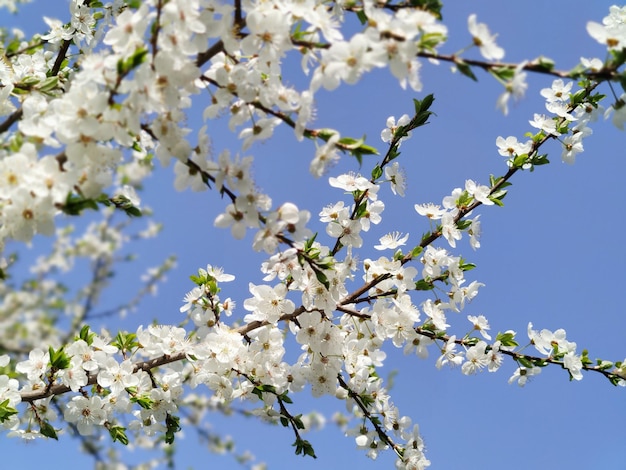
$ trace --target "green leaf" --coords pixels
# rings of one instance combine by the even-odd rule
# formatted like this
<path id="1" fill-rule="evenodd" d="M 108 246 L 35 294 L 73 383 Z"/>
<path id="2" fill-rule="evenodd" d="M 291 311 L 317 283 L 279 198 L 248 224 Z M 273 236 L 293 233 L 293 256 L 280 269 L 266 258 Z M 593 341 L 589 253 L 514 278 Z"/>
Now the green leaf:
<path id="1" fill-rule="evenodd" d="M 128 445 L 129 440 L 125 432 L 126 428 L 119 426 L 110 426 L 109 429 L 109 433 L 114 442 L 118 441 L 124 445 Z"/>
<path id="2" fill-rule="evenodd" d="M 542 155 L 538 155 L 534 157 L 533 157 L 531 161 L 533 165 L 538 166 L 548 164 L 550 163 L 547 157 L 547 153 Z"/>
<path id="3" fill-rule="evenodd" d="M 71 193 L 69 193 L 64 204 L 61 209 L 65 214 L 74 216 L 76 215 L 80 215 L 81 212 L 86 209 L 98 210 L 98 205 L 94 199 L 87 199 L 79 195 L 75 195 Z"/>
<path id="4" fill-rule="evenodd" d="M 528 158 L 528 154 L 523 154 L 519 155 L 516 155 L 512 163 L 514 168 L 522 168 L 522 166 L 526 163 L 527 163 Z"/>
<path id="5" fill-rule="evenodd" d="M 378 150 L 374 147 L 364 144 L 360 145 L 355 151 L 361 154 L 366 155 L 377 155 L 379 154 Z"/>
<path id="6" fill-rule="evenodd" d="M 472 263 L 464 263 L 462 260 L 461 263 L 459 266 L 460 269 L 465 272 L 465 271 L 469 271 L 475 269 L 476 267 L 476 265 Z"/>
<path id="7" fill-rule="evenodd" d="M 496 341 L 500 341 L 502 346 L 513 347 L 519 346 L 518 345 L 518 344 L 515 340 L 515 334 L 511 332 L 506 332 L 504 333 L 498 333 L 496 337 Z"/>
<path id="8" fill-rule="evenodd" d="M 133 350 L 140 345 L 137 340 L 137 335 L 134 333 L 123 332 L 119 331 L 111 345 L 116 346 L 122 353 L 129 352 Z"/>
<path id="9" fill-rule="evenodd" d="M 58 76 L 51 76 L 53 77 L 48 77 L 42 81 L 40 83 L 37 88 L 39 91 L 44 92 L 48 92 L 54 89 L 58 86 Z"/>
<path id="10" fill-rule="evenodd" d="M 473 203 L 473 198 L 467 191 L 463 191 L 463 192 L 459 197 L 456 202 L 457 207 L 466 207 Z"/>
<path id="11" fill-rule="evenodd" d="M 424 113 L 428 111 L 434 101 L 434 94 L 429 94 L 421 100 L 414 99 L 415 116 L 417 116 Z"/>
<path id="12" fill-rule="evenodd" d="M 419 256 L 423 251 L 423 247 L 419 245 L 414 248 L 413 249 L 410 254 L 411 256 L 411 258 L 415 258 Z"/>
<path id="13" fill-rule="evenodd" d="M 328 128 L 324 128 L 322 129 L 318 129 L 316 132 L 318 137 L 325 141 L 327 141 L 333 136 L 339 133 L 338 132 L 338 131 L 334 129 Z"/>
<path id="14" fill-rule="evenodd" d="M 314 458 L 317 458 L 315 454 L 314 450 L 311 444 L 306 440 L 300 439 L 302 438 L 297 438 L 294 444 L 292 445 L 296 447 L 296 455 L 310 456 Z"/>
<path id="15" fill-rule="evenodd" d="M 167 428 L 165 438 L 165 442 L 168 444 L 172 444 L 175 439 L 175 434 L 181 430 L 180 424 L 180 418 L 169 414 L 166 415 L 166 426 Z"/>
<path id="16" fill-rule="evenodd" d="M 456 59 L 455 63 L 459 72 L 475 81 L 478 81 L 470 66 L 466 63 L 460 59 Z"/>
<path id="17" fill-rule="evenodd" d="M 130 216 L 133 217 L 140 217 L 143 215 L 141 211 L 141 210 L 136 207 L 132 206 L 133 207 L 127 208 L 125 209 L 125 213 Z"/>
<path id="18" fill-rule="evenodd" d="M 415 289 L 418 290 L 425 291 L 434 289 L 434 284 L 431 282 L 422 279 L 415 282 Z"/>
<path id="19" fill-rule="evenodd" d="M 421 34 L 418 39 L 418 47 L 432 53 L 437 53 L 436 48 L 438 46 L 442 43 L 446 41 L 447 36 L 438 32 L 431 33 Z"/>
<path id="20" fill-rule="evenodd" d="M 547 57 L 541 56 L 540 56 L 532 62 L 533 64 L 534 65 L 538 67 L 542 70 L 548 72 L 552 71 L 554 68 L 555 64 L 554 60 L 551 59 Z"/>
<path id="21" fill-rule="evenodd" d="M 606 65 L 607 68 L 611 68 L 616 69 L 618 68 L 626 62 L 626 51 L 617 49 L 613 49 L 609 51 L 612 57 L 611 58 Z"/>
<path id="22" fill-rule="evenodd" d="M 137 48 L 133 54 L 129 57 L 125 59 L 120 59 L 117 63 L 117 73 L 121 76 L 125 76 L 129 73 L 135 68 L 139 66 L 145 59 L 148 53 L 148 49 L 144 48 Z"/>
<path id="23" fill-rule="evenodd" d="M 512 67 L 493 67 L 489 69 L 489 73 L 496 77 L 502 81 L 507 82 L 513 79 L 515 74 L 515 69 Z"/>
<path id="24" fill-rule="evenodd" d="M 302 416 L 300 413 L 300 415 L 293 417 L 293 421 L 297 429 L 305 429 L 305 426 L 302 420 Z"/>
<path id="25" fill-rule="evenodd" d="M 315 272 L 316 278 L 321 284 L 325 286 L 328 291 L 330 288 L 330 282 L 329 282 L 327 277 L 322 270 L 318 269 L 313 266 L 311 266 Z"/>
<path id="26" fill-rule="evenodd" d="M 291 404 L 293 403 L 292 399 L 289 397 L 287 392 L 282 393 L 279 397 L 284 403 Z"/>
<path id="27" fill-rule="evenodd" d="M 138 404 L 141 407 L 145 409 L 152 409 L 154 402 L 149 396 L 134 396 L 130 398 L 130 402 Z"/>
<path id="28" fill-rule="evenodd" d="M 362 394 L 360 394 L 359 397 L 365 406 L 369 408 L 375 401 L 372 395 L 364 393 Z"/>
<path id="29" fill-rule="evenodd" d="M 352 150 L 357 148 L 361 146 L 364 142 L 364 138 L 360 139 L 356 139 L 349 137 L 344 137 L 339 140 L 338 143 L 348 150 Z"/>
<path id="30" fill-rule="evenodd" d="M 56 431 L 53 426 L 48 423 L 47 421 L 43 421 L 40 425 L 40 432 L 43 436 L 57 440 L 58 440 L 58 437 Z"/>
<path id="31" fill-rule="evenodd" d="M 372 170 L 371 175 L 373 180 L 377 180 L 383 175 L 383 171 L 381 167 L 378 165 L 376 165 Z"/>
<path id="32" fill-rule="evenodd" d="M 133 204 L 129 198 L 121 194 L 119 194 L 109 198 L 104 195 L 103 194 L 104 198 L 100 197 L 97 201 L 109 206 L 112 202 L 116 208 L 121 209 L 125 211 L 127 215 L 132 216 L 138 217 L 142 216 L 142 212 L 135 206 Z"/>
<path id="33" fill-rule="evenodd" d="M 368 22 L 368 19 L 365 13 L 362 9 L 361 9 L 357 11 L 357 17 L 363 26 L 364 25 Z"/>
<path id="34" fill-rule="evenodd" d="M 411 130 L 421 126 L 427 123 L 428 119 L 432 113 L 431 111 L 428 111 L 434 100 L 434 95 L 431 94 L 426 96 L 422 101 L 414 99 L 415 115 L 407 126 L 406 125 L 407 130 Z"/>
<path id="35" fill-rule="evenodd" d="M 49 351 L 50 363 L 51 367 L 58 370 L 63 370 L 69 368 L 70 364 L 70 358 L 65 352 L 63 347 L 57 350 L 49 346 Z"/>
<path id="36" fill-rule="evenodd" d="M 20 83 L 22 85 L 27 88 L 29 88 L 40 83 L 40 79 L 36 77 L 30 76 L 25 76 Z"/>
<path id="37" fill-rule="evenodd" d="M 411 0 L 410 2 L 411 6 L 413 6 L 423 10 L 427 11 L 433 14 L 437 19 L 442 20 L 441 10 L 443 6 L 442 2 L 439 0 Z"/>
<path id="38" fill-rule="evenodd" d="M 90 346 L 93 342 L 93 338 L 95 337 L 95 333 L 91 332 L 90 333 L 90 328 L 87 324 L 81 328 L 81 330 L 79 334 L 79 338 L 86 342 Z"/>
<path id="39" fill-rule="evenodd" d="M 367 201 L 364 201 L 357 207 L 354 218 L 357 219 L 365 217 L 368 215 L 367 206 Z M 359 195 L 360 194 L 355 194 L 355 199 L 358 199 Z"/>
<path id="40" fill-rule="evenodd" d="M 18 413 L 18 411 L 14 408 L 9 406 L 10 401 L 7 399 L 0 403 L 0 423 L 2 423 L 9 419 L 12 416 Z"/>
<path id="41" fill-rule="evenodd" d="M 586 98 L 588 91 L 585 89 L 581 89 L 570 95 L 570 105 L 575 106 L 583 102 Z"/>
<path id="42" fill-rule="evenodd" d="M 471 225 L 472 221 L 470 220 L 459 220 L 456 224 L 456 225 L 459 230 L 464 230 L 468 228 Z"/>

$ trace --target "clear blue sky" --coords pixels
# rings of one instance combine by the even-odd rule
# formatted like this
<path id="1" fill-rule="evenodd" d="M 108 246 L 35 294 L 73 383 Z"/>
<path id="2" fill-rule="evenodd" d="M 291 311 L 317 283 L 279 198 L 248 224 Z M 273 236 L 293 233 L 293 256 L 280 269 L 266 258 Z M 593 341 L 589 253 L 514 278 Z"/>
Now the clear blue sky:
<path id="1" fill-rule="evenodd" d="M 588 348 L 590 356 L 619 361 L 626 357 L 626 313 L 623 306 L 625 252 L 620 243 L 626 226 L 623 215 L 626 136 L 605 122 L 599 122 L 573 167 L 561 163 L 558 145 L 547 145 L 551 165 L 515 175 L 503 208 L 480 207 L 483 229 L 482 248 L 474 253 L 464 239 L 455 252 L 479 266 L 467 276 L 486 285 L 463 314 L 486 314 L 493 332 L 514 329 L 523 341 L 529 320 L 538 328 L 564 328 L 580 350 Z M 426 360 L 405 357 L 391 346 L 383 374 L 398 370 L 392 395 L 401 412 L 420 424 L 432 468 L 587 469 L 624 470 L 623 445 L 626 434 L 626 390 L 614 387 L 599 375 L 587 374 L 581 382 L 569 382 L 565 371 L 549 367 L 523 389 L 506 383 L 516 366 L 506 361 L 498 373 L 466 377 L 457 369 L 435 369 L 436 351 Z M 438 202 L 468 178 L 487 184 L 489 174 L 502 174 L 507 170 L 495 147 L 496 137 L 514 135 L 521 139 L 534 112 L 545 112 L 539 89 L 550 86 L 551 78 L 530 76 L 526 99 L 512 105 L 506 118 L 494 108 L 502 88 L 488 75 L 477 70 L 478 84 L 449 71 L 449 66 L 423 63 L 424 94 L 435 93 L 434 116 L 429 125 L 415 132 L 412 139 L 403 145 L 400 162 L 406 170 L 409 185 L 404 200 L 384 193 L 383 226 L 367 235 L 371 246 L 387 231 L 409 232 L 414 243 L 428 227 L 412 208 L 415 203 Z M 251 250 L 249 240 L 233 241 L 227 231 L 217 231 L 211 224 L 225 203 L 214 193 L 175 193 L 171 168 L 158 172 L 149 180 L 142 200 L 155 209 L 155 218 L 167 225 L 161 237 L 140 250 L 137 268 L 122 271 L 110 297 L 133 293 L 122 288 L 136 281 L 136 274 L 171 253 L 179 255 L 178 267 L 155 299 L 148 299 L 124 324 L 130 330 L 155 318 L 164 323 L 179 323 L 181 298 L 192 286 L 187 277 L 209 262 L 238 277 L 223 293 L 243 303 L 249 281 L 260 283 L 259 256 Z M 570 69 L 582 57 L 604 57 L 605 50 L 585 33 L 587 20 L 601 21 L 613 2 L 570 0 L 507 2 L 484 0 L 471 2 L 445 1 L 443 18 L 451 37 L 441 52 L 452 53 L 468 44 L 467 16 L 473 12 L 498 35 L 498 44 L 506 50 L 506 61 L 518 61 L 544 55 L 554 59 L 558 69 Z M 317 461 L 294 456 L 290 431 L 244 419 L 211 418 L 214 428 L 236 437 L 239 450 L 249 449 L 271 468 L 393 468 L 391 453 L 373 462 L 356 450 L 352 438 L 345 438 L 332 424 L 307 436 L 316 448 Z M 410 113 L 415 92 L 403 92 L 387 71 L 373 72 L 356 86 L 318 94 L 317 127 L 335 127 L 344 135 L 368 135 L 368 143 L 385 150 L 378 136 L 388 116 Z M 307 171 L 313 152 L 312 142 L 297 143 L 286 127 L 268 142 L 254 145 L 246 154 L 254 155 L 256 183 L 273 198 L 275 207 L 288 200 L 315 213 L 341 196 L 341 191 L 329 188 L 326 177 L 315 181 Z M 25 470 L 49 467 L 87 468 L 90 462 L 77 451 L 77 442 L 65 436 L 60 443 L 24 443 L 0 437 L 0 453 Z M 66 19 L 66 0 L 47 0 L 26 6 L 17 18 L 0 11 L 1 25 L 44 31 L 43 14 Z M 177 458 L 178 468 L 238 468 L 230 458 L 215 456 L 200 448 L 191 428 Z M 343 403 L 332 399 L 313 400 L 306 392 L 293 397 L 298 412 L 343 410 Z M 216 151 L 241 145 L 218 124 L 208 124 Z M 328 176 L 358 169 L 356 162 L 347 156 Z M 464 316 L 450 318 L 461 335 L 467 326 Z M 298 69 L 284 75 L 289 83 L 302 83 Z M 369 173 L 375 157 L 366 157 L 362 172 Z M 197 129 L 201 124 L 195 115 L 189 123 Z M 378 254 L 364 251 L 360 259 Z M 478 50 L 466 55 L 478 59 Z"/>

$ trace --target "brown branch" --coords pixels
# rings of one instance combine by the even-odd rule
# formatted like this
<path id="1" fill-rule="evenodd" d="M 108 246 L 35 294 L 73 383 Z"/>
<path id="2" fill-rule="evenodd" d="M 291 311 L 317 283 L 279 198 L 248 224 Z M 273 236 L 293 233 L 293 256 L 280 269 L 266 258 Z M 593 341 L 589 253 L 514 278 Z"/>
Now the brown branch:
<path id="1" fill-rule="evenodd" d="M 499 353 L 511 357 L 517 362 L 524 360 L 530 361 L 534 364 L 539 363 L 547 363 L 560 366 L 562 369 L 567 370 L 563 361 L 552 357 L 542 357 L 529 355 L 514 351 L 504 349 L 500 349 Z M 583 362 L 582 369 L 589 372 L 597 372 L 603 375 L 611 381 L 617 380 L 626 381 L 626 378 L 621 375 L 596 366 L 592 366 Z M 451 336 L 432 331 L 421 327 L 417 327 L 413 330 L 418 334 L 429 338 L 433 340 L 440 340 L 446 342 L 450 340 Z M 470 347 L 476 344 L 476 338 L 460 338 L 453 341 L 454 343 L 464 347 Z M 486 351 L 492 350 L 494 346 L 487 345 Z"/>
<path id="2" fill-rule="evenodd" d="M 22 117 L 23 113 L 23 110 L 20 106 L 20 108 L 13 112 L 4 122 L 0 123 L 0 133 L 6 132 L 10 127 Z"/>
<path id="3" fill-rule="evenodd" d="M 340 375 L 337 376 L 340 386 L 346 390 L 351 399 L 352 398 L 368 420 L 374 427 L 378 436 L 386 445 L 390 446 L 399 457 L 401 457 L 403 452 L 402 447 L 394 442 L 383 427 L 379 423 L 376 419 L 373 418 L 367 407 L 359 395 L 350 388 Z"/>
<path id="4" fill-rule="evenodd" d="M 21 392 L 21 398 L 22 402 L 33 403 L 31 402 L 52 396 L 64 394 L 72 390 L 71 388 L 63 384 L 54 384 L 43 390 L 37 390 Z M 182 360 L 186 358 L 186 353 L 180 352 L 173 355 L 165 355 L 145 361 L 139 362 L 134 365 L 134 372 L 141 370 L 148 372 L 157 367 Z M 95 385 L 97 382 L 98 373 L 88 375 L 88 381 L 86 385 Z"/>
<path id="5" fill-rule="evenodd" d="M 489 62 L 473 59 L 466 59 L 453 54 L 449 55 L 424 52 L 418 52 L 417 56 L 424 58 L 444 61 L 446 62 L 457 63 L 461 62 L 468 65 L 480 68 L 486 71 L 493 69 L 503 68 L 514 69 L 518 68 L 520 64 L 503 62 Z M 521 67 L 522 70 L 563 78 L 574 78 L 570 71 L 555 70 L 535 62 L 530 62 Z M 617 72 L 613 69 L 604 69 L 596 72 L 589 71 L 584 74 L 587 78 L 598 81 L 613 80 L 617 78 Z"/>
<path id="6" fill-rule="evenodd" d="M 64 40 L 62 44 L 54 64 L 50 72 L 50 76 L 56 76 L 59 72 L 63 62 L 65 60 L 67 52 L 72 42 L 71 40 Z"/>

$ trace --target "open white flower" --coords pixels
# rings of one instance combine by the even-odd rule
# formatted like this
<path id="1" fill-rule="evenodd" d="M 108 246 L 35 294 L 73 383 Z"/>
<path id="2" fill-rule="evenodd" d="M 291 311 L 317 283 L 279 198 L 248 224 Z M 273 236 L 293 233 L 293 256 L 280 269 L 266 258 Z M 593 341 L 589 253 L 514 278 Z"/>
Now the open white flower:
<path id="1" fill-rule="evenodd" d="M 483 23 L 477 23 L 476 14 L 471 14 L 468 18 L 468 30 L 473 37 L 473 41 L 476 46 L 479 47 L 481 53 L 484 58 L 488 60 L 501 60 L 504 56 L 504 50 L 496 44 L 495 39 L 497 35 L 491 35 L 487 25 Z"/>
<path id="2" fill-rule="evenodd" d="M 385 235 L 379 239 L 380 243 L 379 245 L 375 245 L 374 248 L 378 250 L 395 249 L 400 246 L 405 245 L 409 237 L 409 233 L 402 237 L 402 233 L 395 231 L 397 232 L 391 232 Z"/>

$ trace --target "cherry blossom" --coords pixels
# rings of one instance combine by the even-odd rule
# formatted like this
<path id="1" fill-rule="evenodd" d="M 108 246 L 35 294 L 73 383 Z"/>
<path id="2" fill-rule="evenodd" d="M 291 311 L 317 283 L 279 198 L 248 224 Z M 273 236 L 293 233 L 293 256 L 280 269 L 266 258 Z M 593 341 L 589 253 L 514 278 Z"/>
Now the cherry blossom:
<path id="1" fill-rule="evenodd" d="M 468 28 L 471 35 L 472 35 L 474 44 L 479 48 L 482 55 L 485 59 L 492 60 L 501 60 L 504 56 L 504 50 L 495 43 L 495 37 L 497 36 L 491 34 L 486 24 L 477 22 L 477 18 L 475 14 L 471 14 L 468 18 Z"/>

